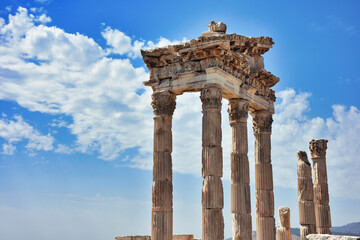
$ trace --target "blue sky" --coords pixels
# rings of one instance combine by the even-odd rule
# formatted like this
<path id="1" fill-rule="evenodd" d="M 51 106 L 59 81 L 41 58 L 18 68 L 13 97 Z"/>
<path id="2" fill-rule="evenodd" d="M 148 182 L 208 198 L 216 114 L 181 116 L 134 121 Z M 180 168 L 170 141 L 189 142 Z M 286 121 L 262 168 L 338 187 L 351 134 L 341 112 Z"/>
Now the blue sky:
<path id="1" fill-rule="evenodd" d="M 0 3 L 0 239 L 27 239 L 32 240 L 51 239 L 111 239 L 117 235 L 150 234 L 151 206 L 153 113 L 150 105 L 152 89 L 143 87 L 142 82 L 148 80 L 148 72 L 140 56 L 140 48 L 148 49 L 193 39 L 205 32 L 210 20 L 223 21 L 228 25 L 228 32 L 249 36 L 271 36 L 275 42 L 274 48 L 264 55 L 266 68 L 281 79 L 274 89 L 277 95 L 272 136 L 272 156 L 274 176 L 276 209 L 280 206 L 289 206 L 291 210 L 291 225 L 298 228 L 296 176 L 296 150 L 308 150 L 308 142 L 314 138 L 329 138 L 327 157 L 331 212 L 333 225 L 337 226 L 360 220 L 360 174 L 359 150 L 360 146 L 360 103 L 358 93 L 360 86 L 359 66 L 360 32 L 360 1 L 275 1 L 271 3 L 264 1 L 183 1 L 179 2 L 159 1 L 71 1 L 41 0 L 33 1 L 11 0 Z M 201 105 L 198 93 L 179 95 L 173 121 L 174 217 L 174 233 L 201 236 Z M 225 196 L 225 237 L 231 237 L 230 190 L 230 131 L 225 99 L 223 105 L 224 190 Z M 255 230 L 255 211 L 253 141 L 251 120 L 249 116 L 249 152 L 251 179 L 253 226 Z"/>

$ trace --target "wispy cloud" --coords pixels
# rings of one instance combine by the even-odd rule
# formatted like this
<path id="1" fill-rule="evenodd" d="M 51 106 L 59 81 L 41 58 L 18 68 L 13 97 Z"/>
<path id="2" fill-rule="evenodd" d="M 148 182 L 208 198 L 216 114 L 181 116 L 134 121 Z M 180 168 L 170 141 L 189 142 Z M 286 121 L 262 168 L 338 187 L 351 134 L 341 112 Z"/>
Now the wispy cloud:
<path id="1" fill-rule="evenodd" d="M 345 22 L 341 19 L 338 17 L 334 15 L 329 15 L 321 22 L 314 22 L 310 25 L 315 31 L 324 33 L 325 32 L 336 31 L 340 31 L 349 35 L 353 35 L 357 34 L 359 30 L 358 30 L 356 26 Z"/>
<path id="2" fill-rule="evenodd" d="M 133 59 L 137 58 L 141 56 L 140 51 L 142 49 L 151 49 L 180 43 L 181 41 L 171 41 L 165 38 L 161 37 L 157 43 L 150 41 L 146 42 L 145 40 L 133 40 L 128 36 L 124 33 L 116 29 L 113 29 L 107 26 L 102 33 L 102 36 L 106 39 L 107 45 L 111 47 L 107 50 L 111 53 L 123 55 L 125 54 L 129 57 Z M 182 41 L 187 41 L 185 38 Z"/>
<path id="3" fill-rule="evenodd" d="M 50 134 L 46 135 L 43 135 L 37 130 L 32 126 L 23 120 L 22 116 L 16 116 L 12 119 L 4 118 L 0 119 L 0 137 L 8 141 L 2 145 L 3 149 L 3 154 L 11 155 L 15 152 L 16 148 L 14 144 L 19 142 L 26 141 L 27 142 L 26 147 L 30 152 L 30 154 L 34 154 L 34 151 L 42 150 L 47 151 L 53 150 L 53 146 L 54 138 Z"/>

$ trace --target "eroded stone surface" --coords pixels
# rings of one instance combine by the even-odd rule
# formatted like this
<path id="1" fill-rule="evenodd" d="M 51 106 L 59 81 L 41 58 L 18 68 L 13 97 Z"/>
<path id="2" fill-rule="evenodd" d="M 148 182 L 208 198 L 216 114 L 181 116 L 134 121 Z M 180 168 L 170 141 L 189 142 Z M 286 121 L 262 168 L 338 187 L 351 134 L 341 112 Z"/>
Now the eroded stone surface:
<path id="1" fill-rule="evenodd" d="M 183 234 L 179 235 L 173 235 L 173 239 L 171 240 L 194 240 L 194 236 L 192 235 L 188 235 Z"/>
<path id="2" fill-rule="evenodd" d="M 311 234 L 306 236 L 306 239 L 311 240 L 360 240 L 360 237 L 348 236 L 333 235 L 323 234 Z"/>
<path id="3" fill-rule="evenodd" d="M 231 99 L 228 106 L 229 120 L 232 130 L 231 162 L 231 201 L 232 223 L 232 230 L 233 240 L 252 240 L 252 233 L 250 192 L 249 163 L 247 154 L 248 152 L 247 123 L 249 108 L 249 101 L 242 99 Z"/>
<path id="4" fill-rule="evenodd" d="M 316 233 L 315 221 L 315 211 L 313 199 L 314 197 L 313 191 L 312 172 L 310 161 L 309 163 L 306 152 L 302 151 L 297 151 L 297 165 L 298 187 L 299 210 L 299 214 L 300 232 L 301 240 L 306 240 L 306 235 Z"/>
<path id="5" fill-rule="evenodd" d="M 203 210 L 202 223 L 203 228 L 202 237 L 203 240 L 207 240 L 224 239 L 224 223 L 222 209 L 224 205 L 223 200 L 223 190 L 221 178 L 222 174 L 222 154 L 221 141 L 222 137 L 221 124 L 221 109 L 222 91 L 218 85 L 207 85 L 201 92 L 200 98 L 202 102 L 203 116 L 202 143 L 203 149 L 202 153 L 203 165 L 202 172 L 204 178 L 202 192 L 202 206 Z M 218 153 L 215 155 L 207 154 L 209 149 L 214 149 Z"/>
<path id="6" fill-rule="evenodd" d="M 280 227 L 277 228 L 276 233 L 276 240 L 291 240 L 292 234 L 291 235 L 290 222 L 290 209 L 287 207 L 279 207 L 278 211 L 279 215 L 279 217 Z"/>
<path id="7" fill-rule="evenodd" d="M 151 240 L 151 237 L 149 236 L 144 235 L 146 236 L 135 235 L 137 236 L 119 236 L 115 237 L 115 240 Z"/>
<path id="8" fill-rule="evenodd" d="M 319 139 L 317 140 L 311 140 L 309 144 L 309 148 L 311 153 L 311 156 L 313 163 L 314 193 L 315 212 L 316 226 L 316 233 L 321 234 L 332 234 L 330 229 L 331 225 L 331 218 L 329 202 L 329 196 L 327 178 L 326 155 L 327 144 L 328 140 L 324 139 Z"/>

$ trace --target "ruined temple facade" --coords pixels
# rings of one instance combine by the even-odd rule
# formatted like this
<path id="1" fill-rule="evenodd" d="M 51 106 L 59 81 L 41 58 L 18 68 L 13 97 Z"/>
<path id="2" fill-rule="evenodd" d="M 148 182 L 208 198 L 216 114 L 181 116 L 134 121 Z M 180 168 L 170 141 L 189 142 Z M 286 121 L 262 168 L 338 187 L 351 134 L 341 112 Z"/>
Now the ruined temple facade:
<path id="1" fill-rule="evenodd" d="M 202 199 L 202 240 L 219 240 L 224 239 L 223 198 L 223 185 L 222 181 L 223 169 L 221 114 L 222 98 L 229 99 L 229 104 L 228 110 L 230 123 L 232 130 L 231 165 L 231 203 L 233 240 L 250 240 L 252 231 L 252 219 L 250 201 L 250 186 L 247 131 L 247 121 L 249 113 L 252 117 L 255 140 L 255 171 L 257 240 L 275 240 L 275 229 L 273 183 L 271 156 L 271 137 L 272 117 L 274 110 L 275 92 L 271 89 L 280 79 L 264 69 L 263 55 L 275 44 L 270 37 L 247 37 L 236 34 L 226 34 L 226 24 L 212 21 L 208 27 L 209 31 L 204 33 L 199 37 L 188 42 L 150 50 L 142 51 L 143 58 L 150 72 L 150 79 L 143 84 L 153 88 L 152 103 L 154 114 L 153 182 L 152 203 L 151 240 L 173 240 L 172 165 L 172 118 L 176 105 L 176 96 L 188 92 L 200 92 L 200 99 L 202 103 L 202 174 L 203 178 Z"/>

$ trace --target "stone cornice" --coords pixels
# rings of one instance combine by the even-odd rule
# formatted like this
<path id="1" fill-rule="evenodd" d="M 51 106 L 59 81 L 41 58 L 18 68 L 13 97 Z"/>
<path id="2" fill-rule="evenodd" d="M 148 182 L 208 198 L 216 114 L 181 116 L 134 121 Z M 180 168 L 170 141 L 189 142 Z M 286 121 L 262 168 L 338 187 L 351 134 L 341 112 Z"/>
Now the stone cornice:
<path id="1" fill-rule="evenodd" d="M 150 71 L 150 80 L 145 82 L 145 85 L 155 87 L 159 85 L 164 81 L 175 81 L 180 74 L 194 72 L 199 73 L 204 73 L 207 68 L 217 67 L 237 78 L 241 80 L 244 88 L 251 87 L 257 89 L 253 94 L 261 96 L 270 101 L 275 102 L 275 94 L 271 89 L 280 79 L 264 69 L 263 57 L 261 55 L 268 51 L 274 43 L 270 37 L 256 37 L 258 38 L 247 37 L 235 34 L 221 34 L 215 33 L 218 35 L 204 35 L 185 43 L 174 45 L 170 45 L 163 48 L 158 48 L 151 50 L 141 51 L 144 60 Z"/>

